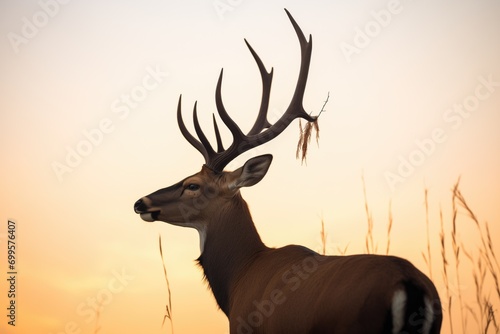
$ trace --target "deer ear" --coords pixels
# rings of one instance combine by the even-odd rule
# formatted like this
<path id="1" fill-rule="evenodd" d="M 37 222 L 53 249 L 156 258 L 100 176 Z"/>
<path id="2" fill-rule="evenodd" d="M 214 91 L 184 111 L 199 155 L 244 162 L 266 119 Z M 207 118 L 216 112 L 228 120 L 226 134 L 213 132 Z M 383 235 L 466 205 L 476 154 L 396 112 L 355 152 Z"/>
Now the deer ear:
<path id="1" fill-rule="evenodd" d="M 229 186 L 228 184 L 229 189 L 234 189 L 244 187 L 249 187 L 254 185 L 261 181 L 266 174 L 269 168 L 272 161 L 272 154 L 266 154 L 249 159 L 243 166 L 229 174 L 230 179 Z"/>

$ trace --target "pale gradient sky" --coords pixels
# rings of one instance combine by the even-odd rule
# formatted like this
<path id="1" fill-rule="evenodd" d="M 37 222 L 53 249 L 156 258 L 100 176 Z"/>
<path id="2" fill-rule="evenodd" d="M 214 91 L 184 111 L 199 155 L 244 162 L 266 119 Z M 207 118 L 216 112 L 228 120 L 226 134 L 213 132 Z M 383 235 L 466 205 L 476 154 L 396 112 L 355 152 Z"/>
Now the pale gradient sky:
<path id="1" fill-rule="evenodd" d="M 193 261 L 200 255 L 197 232 L 161 223 L 145 224 L 132 210 L 133 203 L 142 196 L 200 170 L 203 157 L 184 140 L 177 127 L 175 114 L 178 97 L 182 93 L 186 121 L 196 99 L 203 127 L 211 128 L 215 86 L 220 69 L 224 67 L 223 98 L 229 112 L 245 130 L 249 128 L 259 107 L 261 86 L 258 70 L 242 39 L 247 38 L 267 66 L 275 70 L 270 109 L 271 119 L 283 111 L 292 95 L 300 61 L 297 38 L 282 8 L 288 8 L 306 34 L 313 34 L 313 54 L 304 104 L 307 111 L 318 113 L 328 92 L 331 98 L 320 120 L 320 148 L 312 144 L 306 167 L 294 158 L 299 125 L 293 124 L 278 139 L 242 156 L 229 166 L 236 169 L 249 157 L 269 152 L 275 156 L 269 173 L 261 183 L 243 192 L 265 244 L 278 247 L 295 242 L 319 251 L 320 219 L 325 220 L 330 254 L 346 247 L 348 253 L 364 253 L 366 222 L 361 178 L 364 174 L 380 254 L 385 250 L 389 203 L 392 199 L 394 222 L 391 238 L 391 254 L 407 257 L 427 273 L 421 254 L 426 248 L 423 194 L 425 185 L 429 188 L 431 231 L 436 286 L 443 291 L 439 258 L 439 207 L 443 208 L 446 231 L 450 231 L 451 189 L 460 176 L 461 189 L 482 222 L 488 221 L 493 236 L 500 235 L 500 43 L 500 2 L 488 0 L 470 1 L 250 1 L 71 1 L 54 8 L 54 0 L 0 2 L 0 148 L 2 157 L 0 221 L 1 255 L 6 253 L 6 219 L 14 219 L 18 224 L 19 325 L 7 333 L 59 333 L 74 326 L 84 333 L 94 333 L 95 319 L 88 306 L 92 299 L 112 295 L 100 316 L 101 333 L 166 333 L 160 328 L 167 295 L 158 247 L 158 233 L 162 236 L 172 292 L 176 333 L 228 333 L 227 321 L 202 281 L 202 273 Z M 468 250 L 477 256 L 477 230 L 462 215 L 458 233 Z M 53 171 L 53 163 L 66 164 L 68 151 L 80 148 L 90 153 L 60 177 Z M 401 169 L 401 160 L 411 158 L 418 164 L 391 187 L 385 176 Z M 95 145 L 85 146 L 85 133 L 102 126 L 107 132 Z M 146 93 L 128 107 L 119 99 L 133 91 Z M 394 11 L 382 27 L 375 18 L 388 8 Z M 25 32 L 33 35 L 16 47 L 13 36 Z M 34 31 L 22 26 L 34 19 L 43 26 Z M 232 3 L 231 11 L 217 12 L 216 5 Z M 474 111 L 457 113 L 457 105 L 466 103 Z M 470 280 L 462 287 L 466 296 L 475 290 Z M 6 272 L 5 255 L 0 256 L 1 275 Z M 428 154 L 419 153 L 419 143 L 427 143 Z M 7 305 L 6 293 L 0 292 L 0 307 Z M 358 34 L 367 28 L 372 36 L 364 40 Z M 357 51 L 346 57 L 346 47 L 357 47 Z M 433 133 L 438 133 L 435 146 L 429 147 Z M 3 316 L 0 329 L 3 333 L 7 323 Z M 156 70 L 157 81 L 147 77 Z M 44 16 L 42 6 L 53 13 Z M 150 90 L 141 88 L 145 79 Z"/>

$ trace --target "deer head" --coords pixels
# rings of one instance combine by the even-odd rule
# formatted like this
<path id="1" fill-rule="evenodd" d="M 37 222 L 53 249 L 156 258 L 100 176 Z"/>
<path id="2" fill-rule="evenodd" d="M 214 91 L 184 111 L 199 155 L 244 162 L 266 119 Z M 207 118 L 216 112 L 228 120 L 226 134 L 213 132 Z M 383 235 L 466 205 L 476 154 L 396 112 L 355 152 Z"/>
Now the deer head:
<path id="1" fill-rule="evenodd" d="M 193 117 L 194 128 L 198 138 L 194 137 L 187 129 L 184 123 L 181 110 L 182 95 L 179 99 L 177 111 L 178 126 L 185 139 L 203 155 L 205 163 L 200 171 L 171 186 L 157 191 L 138 200 L 134 206 L 134 210 L 146 221 L 163 221 L 171 224 L 196 228 L 203 232 L 206 228 L 207 217 L 212 216 L 230 199 L 239 194 L 239 188 L 254 185 L 260 181 L 266 173 L 272 160 L 272 155 L 264 155 L 250 159 L 240 168 L 232 172 L 223 171 L 224 167 L 235 158 L 246 151 L 263 144 L 279 136 L 295 118 L 302 118 L 311 122 L 316 120 L 315 116 L 311 116 L 303 109 L 303 98 L 308 74 L 312 48 L 312 37 L 307 41 L 302 31 L 289 12 L 285 9 L 299 40 L 301 52 L 301 63 L 295 91 L 289 105 L 283 115 L 274 124 L 270 124 L 267 118 L 273 71 L 267 72 L 260 58 L 247 41 L 245 42 L 257 64 L 261 75 L 263 89 L 260 107 L 256 121 L 248 133 L 244 134 L 227 112 L 222 101 L 222 85 L 223 71 L 222 69 L 217 83 L 215 96 L 217 110 L 220 118 L 231 132 L 233 140 L 228 149 L 224 148 L 215 116 L 213 120 L 217 149 L 213 148 L 200 126 L 197 114 L 197 103 L 194 104 Z"/>
<path id="2" fill-rule="evenodd" d="M 247 187 L 256 184 L 265 176 L 272 160 L 272 155 L 262 155 L 249 160 L 240 168 L 231 172 L 217 172 L 204 165 L 201 171 L 169 187 L 161 189 L 138 200 L 134 206 L 136 213 L 139 213 L 142 219 L 149 222 L 162 221 L 175 225 L 197 228 L 199 230 L 204 229 L 208 218 L 215 215 L 218 210 L 223 207 L 225 202 L 237 195 L 241 187 Z"/>

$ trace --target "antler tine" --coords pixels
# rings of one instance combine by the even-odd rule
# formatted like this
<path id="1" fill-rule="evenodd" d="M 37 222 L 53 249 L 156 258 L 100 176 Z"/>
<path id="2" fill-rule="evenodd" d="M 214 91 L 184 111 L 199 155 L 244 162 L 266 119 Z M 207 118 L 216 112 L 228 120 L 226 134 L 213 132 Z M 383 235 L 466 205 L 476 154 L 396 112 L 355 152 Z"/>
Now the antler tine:
<path id="1" fill-rule="evenodd" d="M 233 136 L 234 142 L 241 142 L 245 136 L 239 127 L 229 115 L 226 110 L 222 102 L 221 89 L 223 74 L 223 69 L 222 69 L 217 83 L 216 90 L 216 105 L 219 115 L 224 123 L 230 130 Z"/>
<path id="2" fill-rule="evenodd" d="M 301 46 L 306 44 L 310 44 L 311 49 L 312 47 L 312 36 L 310 33 L 309 37 L 309 41 L 306 40 L 305 36 L 300 27 L 295 20 L 289 11 L 285 8 L 284 9 L 293 26 L 295 30 Z"/>
<path id="3" fill-rule="evenodd" d="M 283 115 L 270 127 L 265 131 L 257 134 L 248 138 L 247 143 L 248 141 L 247 149 L 261 145 L 273 139 L 283 132 L 293 120 L 300 117 L 305 119 L 310 122 L 316 120 L 317 117 L 311 116 L 303 109 L 303 98 L 305 90 L 311 57 L 312 49 L 312 36 L 309 34 L 309 41 L 307 41 L 302 31 L 289 12 L 285 9 L 286 12 L 294 28 L 300 43 L 301 55 L 301 63 L 296 86 L 293 96 L 289 105 Z"/>
<path id="4" fill-rule="evenodd" d="M 220 153 L 224 151 L 224 149 L 218 126 L 216 120 L 214 113 L 213 115 L 213 119 L 214 129 L 216 137 L 217 145 L 217 153 Z"/>
<path id="5" fill-rule="evenodd" d="M 209 159 L 209 155 L 206 149 L 200 141 L 198 140 L 193 136 L 191 134 L 187 129 L 184 123 L 182 116 L 181 106 L 182 102 L 182 95 L 180 95 L 178 104 L 177 113 L 177 119 L 179 128 L 185 139 L 202 154 L 206 162 L 208 163 Z M 195 104 L 195 111 L 196 109 L 196 102 Z"/>
<path id="6" fill-rule="evenodd" d="M 261 75 L 262 83 L 262 94 L 261 103 L 258 115 L 256 120 L 252 128 L 247 134 L 247 136 L 254 135 L 260 133 L 263 129 L 271 127 L 271 125 L 267 119 L 268 107 L 269 107 L 270 93 L 273 76 L 273 67 L 270 72 L 267 72 L 264 65 L 262 61 L 258 55 L 251 46 L 245 38 L 245 42 L 256 62 L 258 66 Z"/>
<path id="7" fill-rule="evenodd" d="M 214 156 L 216 152 L 213 149 L 210 143 L 201 128 L 198 120 L 197 113 L 197 102 L 195 102 L 193 112 L 193 121 L 195 130 L 197 135 L 203 146 L 207 152 L 209 159 L 209 160 Z"/>
<path id="8" fill-rule="evenodd" d="M 294 118 L 301 117 L 309 121 L 313 121 L 317 118 L 309 115 L 304 109 L 302 104 L 306 86 L 309 69 L 312 50 L 312 35 L 309 35 L 309 41 L 307 41 L 301 29 L 287 9 L 285 10 L 296 32 L 301 48 L 301 64 L 296 87 L 290 104 L 285 113 L 286 114 L 288 113 L 296 115 Z"/>

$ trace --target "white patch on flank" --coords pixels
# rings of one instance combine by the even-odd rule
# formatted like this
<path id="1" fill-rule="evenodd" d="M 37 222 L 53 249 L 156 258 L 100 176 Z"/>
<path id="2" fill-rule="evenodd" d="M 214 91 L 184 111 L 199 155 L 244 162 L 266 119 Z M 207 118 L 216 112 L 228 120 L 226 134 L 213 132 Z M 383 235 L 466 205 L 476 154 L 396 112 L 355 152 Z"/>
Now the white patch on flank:
<path id="1" fill-rule="evenodd" d="M 426 297 L 424 298 L 425 308 L 425 321 L 423 325 L 423 333 L 425 334 L 429 334 L 433 322 L 434 314 L 432 304 L 429 299 Z"/>
<path id="2" fill-rule="evenodd" d="M 402 329 L 404 325 L 404 319 L 406 302 L 407 298 L 406 294 L 404 290 L 399 290 L 394 293 L 392 301 L 392 333 L 395 334 L 399 333 Z"/>

